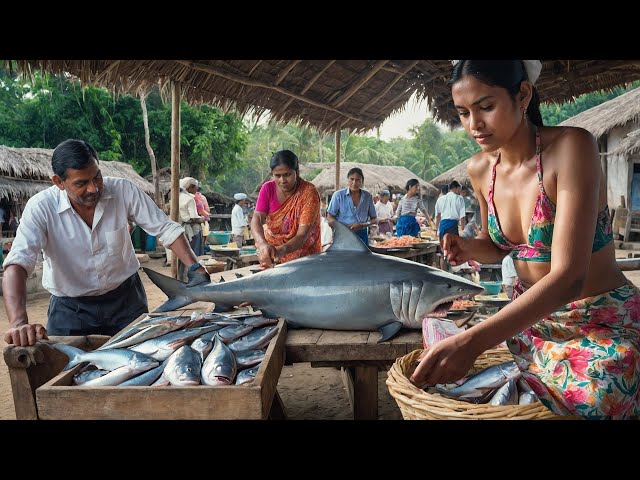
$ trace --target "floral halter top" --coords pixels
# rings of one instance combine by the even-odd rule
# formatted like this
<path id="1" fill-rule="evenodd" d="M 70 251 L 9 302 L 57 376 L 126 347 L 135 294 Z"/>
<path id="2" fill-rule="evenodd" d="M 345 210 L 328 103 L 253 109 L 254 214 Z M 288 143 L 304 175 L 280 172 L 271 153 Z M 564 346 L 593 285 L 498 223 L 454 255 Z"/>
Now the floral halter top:
<path id="1" fill-rule="evenodd" d="M 540 137 L 538 129 L 536 127 L 536 166 L 538 178 L 538 193 L 535 206 L 528 233 L 528 244 L 514 244 L 504 236 L 496 212 L 493 197 L 496 173 L 496 167 L 500 160 L 500 154 L 493 166 L 491 180 L 488 193 L 488 231 L 491 238 L 498 247 L 504 250 L 510 250 L 509 254 L 513 259 L 526 261 L 545 262 L 551 262 L 551 252 L 556 206 L 546 195 L 543 184 Z M 598 214 L 593 245 L 592 253 L 597 251 L 613 240 L 611 220 L 608 205 Z"/>

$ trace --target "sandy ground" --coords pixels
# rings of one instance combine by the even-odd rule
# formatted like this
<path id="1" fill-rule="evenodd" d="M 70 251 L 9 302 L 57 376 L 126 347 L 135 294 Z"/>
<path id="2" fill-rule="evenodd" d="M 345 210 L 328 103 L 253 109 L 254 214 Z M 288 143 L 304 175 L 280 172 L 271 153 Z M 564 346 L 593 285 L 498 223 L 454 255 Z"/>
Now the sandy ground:
<path id="1" fill-rule="evenodd" d="M 340 420 L 352 418 L 349 401 L 341 379 L 340 370 L 333 368 L 312 368 L 307 362 L 283 367 L 278 385 L 278 389 L 284 404 L 289 419 L 308 420 Z M 15 420 L 15 413 L 10 381 L 7 367 L 2 360 L 0 367 L 0 420 Z M 403 419 L 394 399 L 390 395 L 385 383 L 387 373 L 381 370 L 378 383 L 379 397 L 379 406 L 378 410 L 380 419 Z M 45 319 L 48 305 L 48 297 L 42 295 L 41 298 L 28 299 L 27 306 L 30 320 Z M 140 273 L 146 290 L 150 309 L 154 309 L 166 300 L 166 296 L 152 283 L 145 274 Z M 166 274 L 170 274 L 169 268 L 163 267 L 164 259 L 152 259 L 146 266 Z M 3 301 L 0 311 L 0 332 L 6 332 L 8 324 Z M 2 341 L 3 348 L 7 345 Z"/>
<path id="2" fill-rule="evenodd" d="M 312 368 L 308 362 L 284 367 L 281 373 L 278 388 L 289 419 L 306 420 L 340 420 L 352 418 L 351 410 L 339 370 L 334 368 Z M 378 382 L 379 400 L 378 411 L 380 420 L 401 420 L 402 416 L 395 401 L 389 393 L 385 383 L 386 371 L 380 371 Z M 15 420 L 15 411 L 7 367 L 2 360 L 0 367 L 0 420 Z M 47 318 L 48 297 L 29 299 L 27 306 L 30 320 Z M 166 296 L 141 273 L 146 290 L 150 309 L 154 309 L 166 300 Z M 154 259 L 144 265 L 166 274 L 170 274 L 169 268 L 163 267 L 164 259 Z M 8 324 L 3 302 L 0 307 L 0 332 L 6 331 Z M 623 272 L 636 285 L 640 285 L 640 271 Z"/>

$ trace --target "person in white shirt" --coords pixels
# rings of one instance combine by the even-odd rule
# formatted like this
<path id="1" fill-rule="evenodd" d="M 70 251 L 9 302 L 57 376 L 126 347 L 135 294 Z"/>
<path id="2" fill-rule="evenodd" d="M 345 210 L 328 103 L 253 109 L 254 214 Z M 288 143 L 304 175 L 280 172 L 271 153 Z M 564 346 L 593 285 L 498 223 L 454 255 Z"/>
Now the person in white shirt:
<path id="1" fill-rule="evenodd" d="M 393 217 L 393 204 L 389 202 L 390 196 L 390 192 L 387 190 L 382 190 L 379 195 L 379 200 L 375 205 L 378 220 L 378 231 L 380 235 L 393 234 L 393 226 L 390 219 Z"/>
<path id="2" fill-rule="evenodd" d="M 231 216 L 231 220 L 233 240 L 237 245 L 238 247 L 242 247 L 244 240 L 245 229 L 249 224 L 246 216 L 244 212 L 244 208 L 247 202 L 247 195 L 243 193 L 236 193 L 234 196 L 235 204 L 232 210 Z"/>
<path id="3" fill-rule="evenodd" d="M 438 234 L 440 241 L 440 248 L 442 249 L 443 238 L 446 234 L 459 235 L 459 226 L 464 229 L 466 222 L 466 216 L 465 203 L 463 198 L 460 194 L 461 186 L 458 182 L 454 180 L 449 185 L 449 190 L 447 194 L 439 198 L 436 203 L 436 224 L 438 227 Z M 440 265 L 442 270 L 446 270 L 446 263 L 443 256 L 441 258 Z"/>
<path id="4" fill-rule="evenodd" d="M 179 200 L 179 219 L 180 225 L 184 228 L 186 237 L 189 243 L 196 256 L 204 255 L 202 227 L 205 221 L 204 217 L 200 216 L 197 211 L 197 206 L 195 196 L 199 184 L 198 180 L 192 177 L 183 177 L 179 183 L 180 187 Z M 186 281 L 186 271 L 188 266 L 179 260 L 178 265 L 178 279 L 182 281 Z"/>
<path id="5" fill-rule="evenodd" d="M 71 139 L 60 143 L 53 152 L 52 163 L 54 185 L 30 198 L 25 207 L 12 248 L 4 261 L 3 298 L 9 326 L 4 338 L 6 343 L 21 346 L 33 345 L 37 340 L 47 339 L 47 333 L 55 335 L 81 335 L 96 334 L 113 335 L 148 310 L 146 294 L 138 273 L 139 265 L 130 237 L 128 220 L 132 220 L 150 234 L 154 235 L 182 261 L 189 266 L 189 287 L 210 281 L 209 276 L 197 260 L 184 235 L 184 229 L 177 223 L 170 220 L 155 204 L 152 199 L 130 180 L 101 176 L 97 151 L 86 141 Z M 41 323 L 29 323 L 26 307 L 26 280 L 33 271 L 40 251 L 44 252 L 43 285 L 51 294 L 46 329 Z"/>

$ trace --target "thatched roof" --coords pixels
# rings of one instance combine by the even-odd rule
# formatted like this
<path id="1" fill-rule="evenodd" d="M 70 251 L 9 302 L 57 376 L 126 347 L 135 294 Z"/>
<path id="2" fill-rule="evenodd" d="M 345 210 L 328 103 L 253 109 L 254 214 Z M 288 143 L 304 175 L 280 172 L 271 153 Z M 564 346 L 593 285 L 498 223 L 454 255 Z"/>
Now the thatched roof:
<path id="1" fill-rule="evenodd" d="M 391 166 L 384 166 L 351 162 L 345 162 L 340 164 L 340 188 L 344 188 L 348 186 L 347 181 L 347 174 L 350 169 L 354 167 L 358 167 L 362 169 L 364 176 L 364 183 L 363 188 L 373 194 L 377 194 L 382 190 L 388 190 L 392 193 L 406 193 L 405 185 L 408 180 L 415 178 L 420 182 L 421 188 L 421 194 L 428 197 L 433 197 L 438 194 L 438 190 L 433 186 L 416 175 L 405 167 Z M 328 194 L 333 194 L 335 191 L 335 164 L 326 164 L 330 166 L 322 171 L 312 182 L 318 189 L 321 195 Z"/>
<path id="2" fill-rule="evenodd" d="M 467 170 L 467 165 L 470 159 L 468 159 L 430 180 L 430 183 L 434 186 L 438 188 L 446 184 L 447 185 L 455 180 L 463 186 L 473 189 Z"/>
<path id="3" fill-rule="evenodd" d="M 640 129 L 638 129 L 627 134 L 627 135 L 620 143 L 615 149 L 607 153 L 610 155 L 619 155 L 623 156 L 628 157 L 635 155 L 640 154 Z"/>
<path id="4" fill-rule="evenodd" d="M 640 88 L 636 88 L 615 98 L 580 113 L 560 123 L 561 126 L 574 126 L 584 128 L 590 132 L 597 138 L 608 132 L 615 127 L 622 126 L 632 121 L 636 121 L 640 119 Z"/>
<path id="5" fill-rule="evenodd" d="M 80 78 L 81 82 L 103 85 L 117 92 L 135 93 L 140 88 L 146 89 L 153 85 L 165 85 L 171 80 L 181 81 L 183 98 L 192 103 L 208 103 L 226 110 L 233 109 L 242 114 L 252 110 L 259 114 L 269 110 L 274 120 L 286 122 L 295 121 L 324 132 L 333 132 L 338 127 L 358 132 L 378 127 L 391 114 L 403 108 L 413 93 L 426 100 L 436 119 L 456 126 L 459 122 L 447 84 L 452 68 L 449 60 L 19 60 L 19 70 L 30 72 L 33 67 L 57 73 L 67 72 Z M 613 88 L 640 79 L 640 62 L 636 60 L 544 60 L 541 74 L 536 84 L 542 102 L 562 102 L 592 91 Z"/>
<path id="6" fill-rule="evenodd" d="M 42 190 L 52 185 L 51 178 L 53 174 L 51 167 L 51 159 L 54 149 L 30 148 L 19 148 L 0 145 L 0 197 L 30 197 Z M 153 194 L 153 186 L 138 175 L 130 164 L 114 161 L 100 161 L 100 167 L 104 176 L 120 177 L 131 180 L 143 189 L 146 193 Z"/>

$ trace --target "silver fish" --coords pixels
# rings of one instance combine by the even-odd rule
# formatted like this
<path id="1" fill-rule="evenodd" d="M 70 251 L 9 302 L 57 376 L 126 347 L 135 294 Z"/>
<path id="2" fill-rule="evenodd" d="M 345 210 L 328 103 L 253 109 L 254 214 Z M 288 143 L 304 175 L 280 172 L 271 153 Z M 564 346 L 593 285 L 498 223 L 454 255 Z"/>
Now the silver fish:
<path id="1" fill-rule="evenodd" d="M 119 384 L 118 386 L 150 386 L 160 378 L 168 361 L 169 357 L 163 361 L 160 365 L 145 372 L 130 378 Z"/>
<path id="2" fill-rule="evenodd" d="M 249 350 L 235 353 L 236 361 L 238 368 L 248 368 L 260 363 L 264 358 L 266 351 L 265 349 L 259 349 L 255 350 Z"/>
<path id="3" fill-rule="evenodd" d="M 73 375 L 73 383 L 76 385 L 81 385 L 93 379 L 98 378 L 110 372 L 106 370 L 94 369 L 89 370 L 85 370 L 77 373 Z"/>
<path id="4" fill-rule="evenodd" d="M 250 383 L 254 381 L 258 371 L 259 365 L 254 366 L 254 367 L 242 370 L 237 374 L 237 378 L 235 382 L 236 385 L 240 385 Z"/>
<path id="5" fill-rule="evenodd" d="M 124 329 L 114 335 L 101 346 L 100 349 L 113 348 L 111 345 L 144 331 L 155 324 L 161 324 L 171 322 L 177 323 L 176 329 L 185 324 L 190 318 L 186 316 L 182 317 L 178 316 L 157 315 L 155 316 L 148 316 L 141 320 L 124 328 Z"/>
<path id="6" fill-rule="evenodd" d="M 221 340 L 228 344 L 230 342 L 247 334 L 253 330 L 252 326 L 242 323 L 238 325 L 230 325 L 225 327 L 218 331 L 218 335 Z"/>
<path id="7" fill-rule="evenodd" d="M 517 384 L 519 394 L 518 403 L 520 405 L 526 405 L 535 403 L 539 401 L 539 399 L 525 379 L 522 377 L 518 379 Z"/>
<path id="8" fill-rule="evenodd" d="M 245 325 L 249 325 L 256 328 L 267 325 L 277 324 L 278 320 L 277 319 L 269 318 L 259 315 L 261 316 L 246 317 L 243 322 Z"/>
<path id="9" fill-rule="evenodd" d="M 57 349 L 68 356 L 70 360 L 63 370 L 67 370 L 80 363 L 87 362 L 98 367 L 99 369 L 111 371 L 124 366 L 135 361 L 153 363 L 153 359 L 143 353 L 138 352 L 127 349 L 114 349 L 96 350 L 87 352 L 67 344 L 57 343 L 49 345 Z M 155 361 L 154 367 L 159 364 Z"/>
<path id="10" fill-rule="evenodd" d="M 213 331 L 202 335 L 194 340 L 191 344 L 191 348 L 197 352 L 200 357 L 202 363 L 203 363 L 213 347 L 214 341 L 217 331 Z"/>
<path id="11" fill-rule="evenodd" d="M 448 309 L 450 302 L 463 296 L 478 294 L 483 290 L 479 285 L 455 275 L 415 262 L 391 256 L 372 253 L 357 236 L 337 220 L 334 225 L 334 242 L 326 252 L 303 257 L 245 277 L 222 283 L 213 283 L 187 288 L 186 284 L 146 268 L 143 269 L 151 279 L 169 298 L 156 312 L 171 311 L 198 301 L 214 302 L 218 310 L 248 302 L 260 309 L 265 316 L 273 318 L 285 318 L 290 326 L 342 330 L 380 330 L 382 334 L 381 342 L 393 337 L 403 327 L 421 329 L 423 317 L 432 312 Z"/>
<path id="12" fill-rule="evenodd" d="M 277 333 L 278 329 L 277 325 L 270 325 L 268 326 L 253 330 L 252 332 L 229 343 L 228 345 L 231 350 L 235 352 L 239 352 L 247 350 L 256 350 L 265 347 L 269 342 Z"/>
<path id="13" fill-rule="evenodd" d="M 83 387 L 98 386 L 113 386 L 118 385 L 142 372 L 144 372 L 158 366 L 158 362 L 148 357 L 144 359 L 139 356 L 132 356 L 131 360 L 125 365 L 111 371 L 105 375 L 86 382 L 82 385 Z"/>
<path id="14" fill-rule="evenodd" d="M 511 379 L 502 386 L 498 388 L 491 398 L 488 404 L 495 406 L 514 405 L 518 405 L 518 394 L 517 383 L 515 379 Z"/>
<path id="15" fill-rule="evenodd" d="M 217 329 L 218 325 L 207 325 L 205 326 L 175 331 L 130 347 L 129 350 L 137 351 L 145 354 L 159 361 L 162 361 L 169 357 L 173 352 L 182 346 L 190 342 L 204 333 Z"/>
<path id="16" fill-rule="evenodd" d="M 437 389 L 438 392 L 446 396 L 479 403 L 484 403 L 489 397 L 495 389 L 500 387 L 512 379 L 516 379 L 520 376 L 520 372 L 514 361 L 509 362 L 505 362 L 486 368 L 475 374 L 470 376 L 463 384 L 450 390 Z"/>
<path id="17" fill-rule="evenodd" d="M 201 375 L 202 383 L 208 385 L 228 385 L 232 384 L 236 376 L 237 368 L 235 357 L 230 348 L 216 336 L 214 342 L 214 346 L 211 352 L 207 357 L 202 367 Z"/>
<path id="18" fill-rule="evenodd" d="M 180 386 L 200 385 L 200 381 L 202 364 L 199 355 L 189 345 L 184 345 L 174 352 L 169 358 L 164 371 L 164 375 L 171 385 Z"/>
<path id="19" fill-rule="evenodd" d="M 165 334 L 182 328 L 184 323 L 188 321 L 190 317 L 175 317 L 184 319 L 180 323 L 175 321 L 164 321 L 147 325 L 146 327 L 130 335 L 110 343 L 106 348 L 126 348 L 143 342 L 147 340 L 161 336 Z"/>

